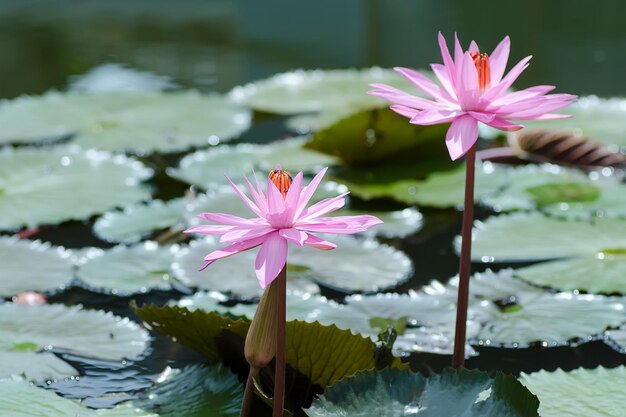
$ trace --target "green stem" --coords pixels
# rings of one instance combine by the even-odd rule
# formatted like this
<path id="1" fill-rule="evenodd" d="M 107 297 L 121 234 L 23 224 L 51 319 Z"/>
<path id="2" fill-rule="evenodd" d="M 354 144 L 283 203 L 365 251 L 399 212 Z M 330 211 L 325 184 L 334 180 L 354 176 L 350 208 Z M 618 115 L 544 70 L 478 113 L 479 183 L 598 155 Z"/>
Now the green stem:
<path id="1" fill-rule="evenodd" d="M 466 328 L 469 292 L 469 280 L 471 272 L 471 246 L 474 203 L 475 152 L 475 143 L 466 154 L 466 170 L 465 193 L 462 227 L 462 238 L 459 269 L 459 280 L 454 348 L 452 362 L 452 367 L 456 369 L 464 366 L 466 335 Z"/>
<path id="2" fill-rule="evenodd" d="M 245 387 L 244 395 L 241 409 L 240 413 L 240 417 L 251 417 L 251 409 L 254 396 L 255 387 L 254 386 L 254 379 L 259 372 L 259 369 L 251 366 L 249 372 Z"/>
<path id="3" fill-rule="evenodd" d="M 273 417 L 283 417 L 285 386 L 285 376 L 286 360 L 285 356 L 286 348 L 286 272 L 287 268 L 286 264 L 277 277 L 278 285 L 277 298 L 276 302 L 277 306 L 276 350 L 275 375 L 274 395 L 273 404 Z"/>

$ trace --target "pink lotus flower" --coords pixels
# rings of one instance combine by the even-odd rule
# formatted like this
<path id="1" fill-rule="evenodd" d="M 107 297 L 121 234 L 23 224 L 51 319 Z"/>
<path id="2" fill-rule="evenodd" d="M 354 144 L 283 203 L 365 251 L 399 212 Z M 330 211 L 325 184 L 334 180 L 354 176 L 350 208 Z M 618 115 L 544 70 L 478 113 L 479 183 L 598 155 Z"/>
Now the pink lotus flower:
<path id="1" fill-rule="evenodd" d="M 419 89 L 435 100 L 413 96 L 401 90 L 382 84 L 370 84 L 375 89 L 368 92 L 393 103 L 391 109 L 400 114 L 411 119 L 410 123 L 421 125 L 429 125 L 452 122 L 446 136 L 446 144 L 451 157 L 454 161 L 464 155 L 476 142 L 478 135 L 478 121 L 504 131 L 515 131 L 524 127 L 510 120 L 544 120 L 570 117 L 565 115 L 551 113 L 572 103 L 576 96 L 565 94 L 546 94 L 556 87 L 546 85 L 536 86 L 514 92 L 507 92 L 512 84 L 528 65 L 531 56 L 524 58 L 503 77 L 510 49 L 510 40 L 508 36 L 503 39 L 490 56 L 480 52 L 475 42 L 471 42 L 469 50 L 464 52 L 455 33 L 455 48 L 453 61 L 444 38 L 440 32 L 438 38 L 444 65 L 432 63 L 431 68 L 442 86 L 438 85 L 419 72 L 406 68 L 394 68 Z"/>
<path id="2" fill-rule="evenodd" d="M 307 208 L 308 204 L 328 168 L 324 168 L 314 178 L 308 186 L 303 186 L 303 173 L 299 172 L 285 193 L 284 189 L 279 190 L 272 180 L 267 181 L 266 195 L 263 193 L 256 177 L 256 189 L 246 178 L 246 183 L 254 202 L 227 177 L 237 194 L 257 217 L 249 219 L 221 213 L 203 213 L 197 216 L 221 225 L 202 225 L 189 228 L 184 232 L 217 235 L 221 235 L 220 241 L 230 245 L 210 253 L 204 259 L 203 269 L 218 260 L 261 245 L 255 264 L 257 278 L 263 289 L 274 280 L 286 264 L 288 249 L 288 242 L 301 246 L 305 245 L 324 250 L 330 250 L 336 248 L 335 244 L 316 237 L 313 233 L 355 234 L 383 222 L 371 215 L 320 217 L 343 207 L 347 193 L 331 198 L 325 199 Z"/>

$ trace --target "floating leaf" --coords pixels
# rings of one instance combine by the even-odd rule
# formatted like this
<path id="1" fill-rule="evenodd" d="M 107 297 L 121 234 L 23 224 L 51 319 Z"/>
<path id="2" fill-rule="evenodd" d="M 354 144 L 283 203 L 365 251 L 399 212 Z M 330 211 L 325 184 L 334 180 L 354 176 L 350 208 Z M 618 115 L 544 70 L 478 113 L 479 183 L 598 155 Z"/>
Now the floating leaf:
<path id="1" fill-rule="evenodd" d="M 310 142 L 305 145 L 309 148 L 339 157 L 348 164 L 370 163 L 387 159 L 403 154 L 410 150 L 419 149 L 414 153 L 422 159 L 441 155 L 446 150 L 441 139 L 445 136 L 445 127 L 440 125 L 432 126 L 423 126 L 407 123 L 406 118 L 397 114 L 391 109 L 380 109 L 368 110 L 351 115 L 324 129 L 317 131 Z"/>
<path id="2" fill-rule="evenodd" d="M 244 144 L 233 146 L 224 146 L 198 151 L 188 155 L 181 160 L 177 168 L 171 168 L 167 171 L 170 176 L 205 189 L 213 188 L 223 185 L 225 181 L 225 175 L 237 182 L 242 180 L 244 175 L 248 175 L 254 170 L 262 172 L 261 179 L 263 184 L 265 174 L 279 164 L 286 170 L 312 172 L 326 166 L 335 165 L 338 161 L 330 156 L 314 151 L 303 148 L 304 138 L 292 138 L 266 145 Z"/>
<path id="3" fill-rule="evenodd" d="M 23 148 L 14 150 L 5 148 L 0 153 L 0 229 L 14 229 L 25 225 L 30 227 L 42 224 L 51 224 L 73 219 L 83 219 L 95 214 L 115 207 L 138 202 L 150 198 L 150 190 L 140 183 L 153 173 L 137 161 L 121 155 L 112 155 L 106 152 L 83 151 L 75 147 L 61 147 L 53 149 L 45 149 Z"/>
<path id="4" fill-rule="evenodd" d="M 39 353 L 32 351 L 25 351 L 15 350 L 9 351 L 0 349 L 0 378 L 7 377 L 14 375 L 22 375 L 29 380 L 41 381 L 46 380 L 65 378 L 78 375 L 78 371 L 66 362 L 51 353 Z M 2 407 L 0 405 L 0 412 Z"/>
<path id="5" fill-rule="evenodd" d="M 521 373 L 520 382 L 537 395 L 540 401 L 539 412 L 542 417 L 560 417 L 564 416 L 579 417 L 600 416 L 611 417 L 623 415 L 626 405 L 626 396 L 624 396 L 623 384 L 626 379 L 626 367 L 622 366 L 612 369 L 600 367 L 594 369 L 585 369 L 581 368 L 568 372 L 558 369 L 552 372 L 542 370 L 538 372 L 529 374 Z"/>
<path id="6" fill-rule="evenodd" d="M 614 293 L 626 294 L 626 256 L 614 256 L 601 253 L 595 256 L 590 256 L 546 262 L 515 270 L 516 276 L 537 285 L 553 288 L 564 291 L 578 290 L 596 294 L 601 293 L 609 294 Z"/>
<path id="7" fill-rule="evenodd" d="M 156 413 L 161 417 L 226 417 L 239 415 L 243 394 L 242 386 L 236 376 L 221 366 L 205 367 L 201 365 L 191 365 L 181 370 L 177 369 L 166 368 L 155 386 L 147 391 L 139 399 L 131 401 L 133 406 L 139 409 Z"/>
<path id="8" fill-rule="evenodd" d="M 483 222 L 476 222 L 472 250 L 472 259 L 476 261 L 491 262 L 506 262 L 538 260 L 576 256 L 594 255 L 607 250 L 620 249 L 626 249 L 626 220 L 607 218 L 597 218 L 592 221 L 567 221 L 546 217 L 538 213 L 515 213 L 510 215 L 503 215 L 489 218 Z M 460 239 L 457 239 L 455 246 L 459 247 Z"/>
<path id="9" fill-rule="evenodd" d="M 613 151 L 587 138 L 576 135 L 573 131 L 525 130 L 511 134 L 510 140 L 521 158 L 535 162 L 547 162 L 565 165 L 584 167 L 626 165 L 626 156 Z"/>
<path id="10" fill-rule="evenodd" d="M 384 222 L 364 232 L 365 235 L 376 235 L 391 238 L 403 238 L 415 233 L 421 229 L 423 225 L 423 215 L 416 209 L 412 207 L 403 210 L 382 212 L 383 211 L 367 211 L 345 210 L 338 212 L 339 215 L 360 215 L 365 214 L 374 215 Z"/>
<path id="11" fill-rule="evenodd" d="M 124 108 L 117 112 L 106 113 L 93 119 L 90 124 L 81 129 L 75 142 L 84 147 L 101 149 L 133 151 L 142 153 L 155 151 L 164 152 L 178 152 L 197 146 L 215 145 L 238 136 L 250 127 L 251 115 L 248 110 L 219 95 L 203 95 L 193 91 L 179 93 L 144 93 L 137 105 Z"/>
<path id="12" fill-rule="evenodd" d="M 3 237 L 0 241 L 0 257 L 3 261 L 0 265 L 0 274 L 3 278 L 0 282 L 0 296 L 9 297 L 27 291 L 48 292 L 63 289 L 73 280 L 73 269 L 70 252 L 58 247 L 53 247 L 49 244 L 36 241 L 19 240 L 15 238 Z"/>
<path id="13" fill-rule="evenodd" d="M 111 242 L 134 243 L 138 242 L 147 235 L 156 230 L 168 228 L 175 225 L 181 221 L 182 213 L 186 199 L 182 198 L 178 198 L 164 202 L 160 200 L 153 200 L 148 203 L 133 205 L 125 207 L 123 211 L 111 211 L 107 212 L 94 223 L 94 231 L 99 238 Z"/>
<path id="14" fill-rule="evenodd" d="M 25 344 L 32 346 L 30 350 L 35 351 L 43 349 L 63 349 L 80 356 L 116 361 L 126 358 L 131 359 L 138 358 L 148 346 L 149 334 L 127 318 L 121 318 L 102 311 L 85 310 L 77 306 L 71 307 L 55 304 L 51 305 L 29 306 L 10 303 L 0 304 L 0 350 L 16 351 Z"/>
<path id="15" fill-rule="evenodd" d="M 283 114 L 294 114 L 310 112 L 326 111 L 330 108 L 339 108 L 359 109 L 386 104 L 382 99 L 366 94 L 370 83 L 382 83 L 404 89 L 412 89 L 419 94 L 402 76 L 392 70 L 373 67 L 360 70 L 317 70 L 307 71 L 301 70 L 279 74 L 267 79 L 234 88 L 229 95 L 235 100 L 243 103 L 256 110 L 272 113 Z"/>
<path id="16" fill-rule="evenodd" d="M 290 117 L 286 120 L 285 124 L 288 129 L 299 134 L 306 134 L 328 128 L 342 119 L 360 111 L 360 109 L 346 108 L 339 109 L 335 108 L 322 110 L 318 113 L 308 113 Z"/>
<path id="17" fill-rule="evenodd" d="M 619 98 L 603 99 L 594 96 L 580 97 L 577 102 L 564 109 L 562 113 L 569 114 L 574 117 L 564 119 L 524 123 L 528 129 L 535 128 L 544 129 L 548 128 L 572 130 L 578 136 L 585 136 L 602 143 L 609 145 L 626 146 L 626 137 L 624 134 L 624 126 L 623 121 L 626 115 L 626 109 L 625 100 Z"/>
<path id="18" fill-rule="evenodd" d="M 609 340 L 609 344 L 621 353 L 626 353 L 626 323 L 616 329 L 607 331 L 605 334 Z"/>
<path id="19" fill-rule="evenodd" d="M 177 247 L 161 247 L 154 242 L 146 242 L 132 247 L 120 246 L 105 251 L 98 249 L 91 249 L 80 259 L 77 274 L 78 278 L 89 288 L 117 295 L 126 296 L 131 294 L 145 292 L 155 289 L 168 290 L 171 286 L 171 279 L 169 270 Z"/>
<path id="20" fill-rule="evenodd" d="M 252 298 L 261 296 L 263 289 L 259 286 L 254 267 L 257 250 L 251 250 L 240 253 L 235 256 L 222 259 L 203 271 L 199 271 L 205 256 L 212 251 L 224 246 L 211 236 L 200 241 L 192 241 L 189 246 L 181 248 L 177 253 L 172 268 L 173 276 L 187 286 L 208 290 L 227 292 L 237 296 Z M 319 292 L 319 287 L 304 276 L 293 275 L 287 280 L 289 289 L 313 293 Z"/>
<path id="21" fill-rule="evenodd" d="M 422 415 L 426 417 L 451 416 L 464 416 L 533 417 L 537 416 L 538 400 L 512 376 L 499 373 L 492 380 L 487 373 L 461 368 L 457 370 L 445 370 L 426 379 L 422 374 L 412 374 L 391 369 L 380 372 L 361 372 L 350 378 L 340 381 L 325 391 L 324 395 L 314 401 L 311 407 L 303 411 L 311 417 L 376 416 Z"/>
<path id="22" fill-rule="evenodd" d="M 170 77 L 157 75 L 150 72 L 140 71 L 126 67 L 122 65 L 113 63 L 106 63 L 93 68 L 83 75 L 72 77 L 69 90 L 73 92 L 92 93 L 113 93 L 117 92 L 121 93 L 134 92 L 160 91 L 176 87 L 171 81 Z"/>

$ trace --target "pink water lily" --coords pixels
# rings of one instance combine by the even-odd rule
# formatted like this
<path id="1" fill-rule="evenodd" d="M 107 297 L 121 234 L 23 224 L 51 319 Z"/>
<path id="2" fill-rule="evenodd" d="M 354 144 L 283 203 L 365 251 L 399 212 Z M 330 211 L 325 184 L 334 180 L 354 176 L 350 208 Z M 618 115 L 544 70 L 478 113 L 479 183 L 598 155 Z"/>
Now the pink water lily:
<path id="1" fill-rule="evenodd" d="M 429 125 L 452 122 L 446 136 L 446 144 L 451 157 L 454 161 L 464 155 L 477 142 L 479 122 L 504 131 L 520 130 L 523 126 L 512 121 L 556 119 L 570 117 L 566 115 L 551 113 L 571 104 L 576 97 L 569 94 L 546 94 L 556 87 L 548 85 L 541 85 L 510 93 L 509 88 L 528 65 L 531 56 L 524 58 L 504 76 L 510 48 L 510 40 L 507 35 L 494 50 L 490 56 L 480 52 L 476 43 L 472 40 L 468 52 L 463 50 L 455 33 L 454 60 L 450 54 L 444 37 L 440 32 L 438 38 L 444 64 L 431 64 L 432 69 L 441 86 L 437 84 L 419 72 L 406 68 L 394 68 L 404 77 L 433 100 L 414 96 L 396 88 L 382 84 L 370 84 L 375 89 L 368 92 L 396 104 L 391 106 L 392 110 L 410 119 L 410 123 L 421 125 Z"/>
<path id="2" fill-rule="evenodd" d="M 219 224 L 217 225 L 202 225 L 189 228 L 184 232 L 214 235 L 221 235 L 220 241 L 229 245 L 210 253 L 204 259 L 203 269 L 218 260 L 261 245 L 255 264 L 257 278 L 262 288 L 268 286 L 277 276 L 286 264 L 289 242 L 299 246 L 310 246 L 317 249 L 328 250 L 335 249 L 336 245 L 314 235 L 314 233 L 352 234 L 364 231 L 383 222 L 377 218 L 369 215 L 320 217 L 344 207 L 346 193 L 323 200 L 308 207 L 307 206 L 327 169 L 323 168 L 307 186 L 303 186 L 303 173 L 299 171 L 286 191 L 278 189 L 271 180 L 267 180 L 266 195 L 262 190 L 255 175 L 256 188 L 246 179 L 252 200 L 231 181 L 227 178 L 237 194 L 257 217 L 253 218 L 244 218 L 222 213 L 202 213 L 198 217 Z"/>

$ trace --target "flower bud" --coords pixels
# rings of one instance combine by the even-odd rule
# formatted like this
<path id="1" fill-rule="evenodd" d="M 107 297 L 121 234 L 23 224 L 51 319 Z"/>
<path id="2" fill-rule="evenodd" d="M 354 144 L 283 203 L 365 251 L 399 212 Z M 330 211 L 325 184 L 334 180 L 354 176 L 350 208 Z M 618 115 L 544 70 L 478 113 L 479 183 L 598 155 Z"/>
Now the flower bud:
<path id="1" fill-rule="evenodd" d="M 276 332 L 277 324 L 276 320 L 277 314 L 277 308 L 278 280 L 274 280 L 265 290 L 258 305 L 257 309 L 251 323 L 245 340 L 244 353 L 246 360 L 252 368 L 261 368 L 269 364 L 276 354 Z"/>

